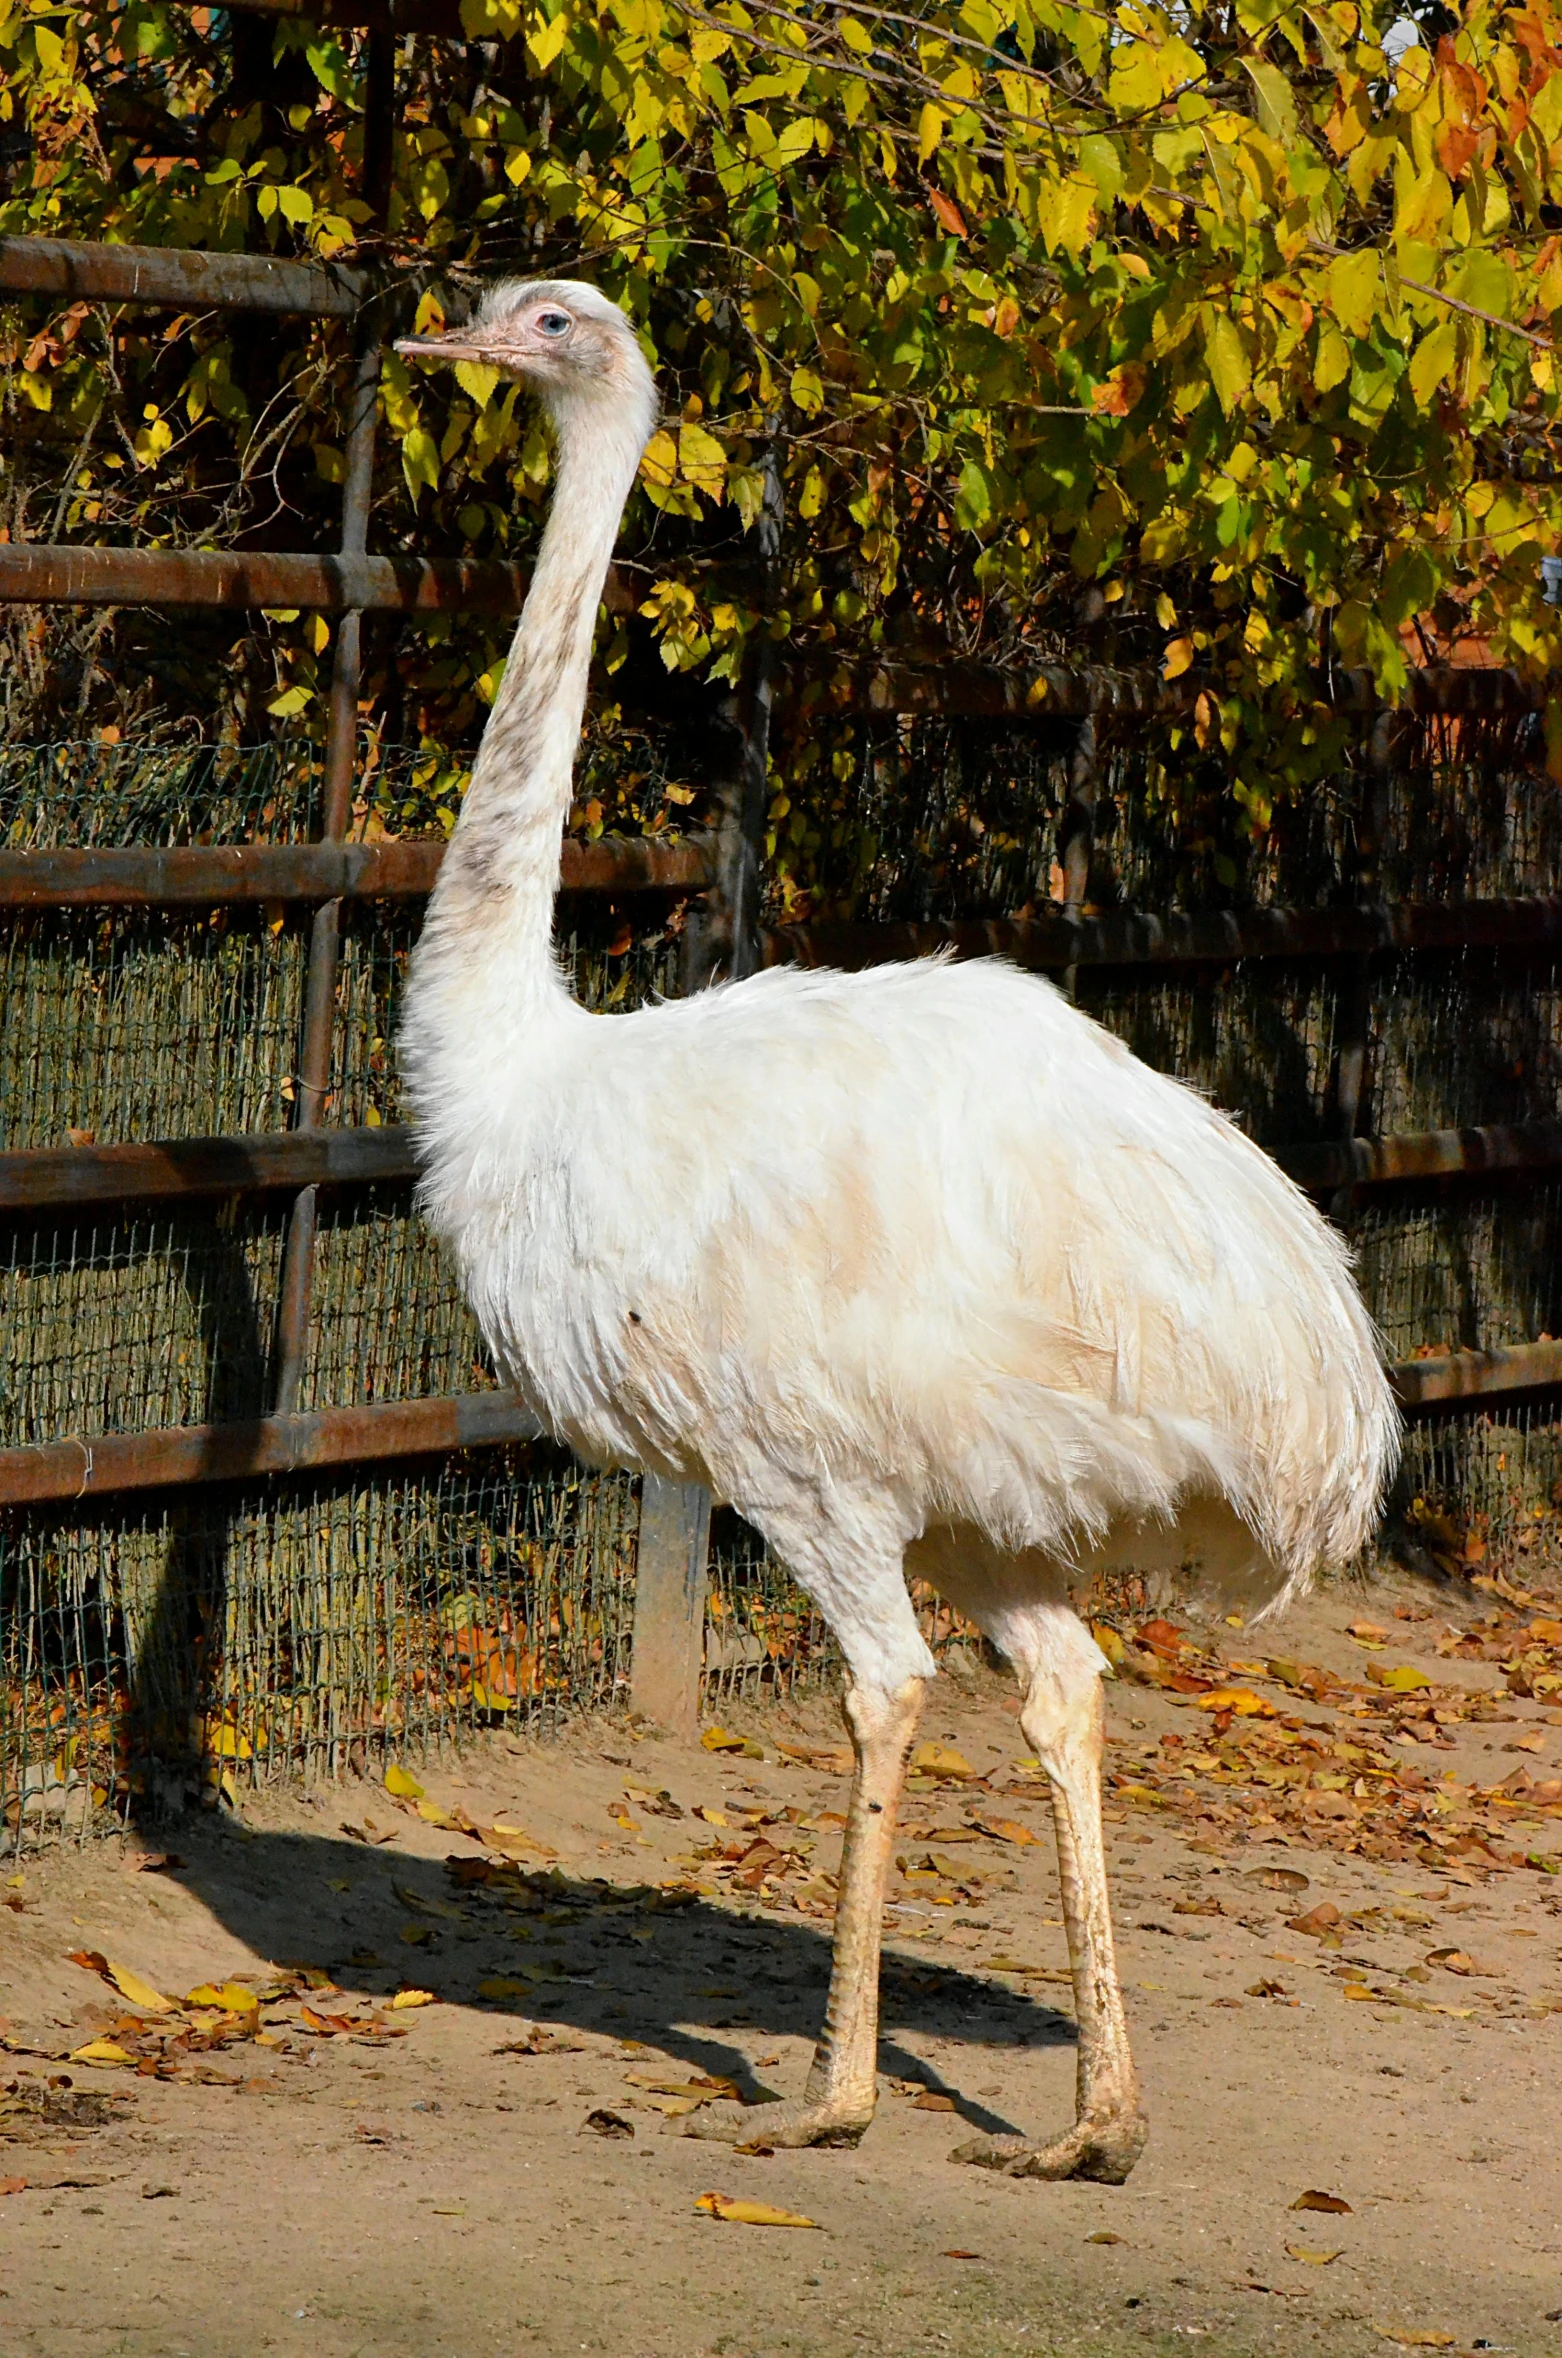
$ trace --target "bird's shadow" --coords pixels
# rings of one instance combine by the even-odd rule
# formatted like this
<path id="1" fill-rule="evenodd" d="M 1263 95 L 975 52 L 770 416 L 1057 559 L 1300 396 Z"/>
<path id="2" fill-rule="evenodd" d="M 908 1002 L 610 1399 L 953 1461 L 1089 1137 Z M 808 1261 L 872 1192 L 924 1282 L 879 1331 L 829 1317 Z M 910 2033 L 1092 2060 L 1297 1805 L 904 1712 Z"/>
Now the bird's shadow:
<path id="1" fill-rule="evenodd" d="M 473 1858 L 446 1862 L 327 1834 L 264 1831 L 205 1820 L 169 1831 L 178 1848 L 177 1876 L 250 1951 L 278 1965 L 322 1968 L 343 1993 L 382 2000 L 409 1983 L 492 2019 L 496 2046 L 515 2038 L 515 2019 L 642 2043 L 692 2071 L 731 2079 L 746 2103 L 779 2093 L 723 2031 L 740 2027 L 752 2037 L 815 2037 L 821 2027 L 830 1966 L 829 1924 L 762 1912 L 740 1915 L 695 1895 L 547 1869 L 523 1874 Z M 887 1952 L 883 1963 L 879 2069 L 954 2099 L 954 2111 L 978 2129 L 1007 2134 L 1017 2126 L 950 2085 L 902 2040 L 906 2032 L 1008 2051 L 1075 2044 L 1076 2028 L 1069 2017 L 959 1966 Z M 483 1983 L 511 1985 L 484 1996 Z"/>

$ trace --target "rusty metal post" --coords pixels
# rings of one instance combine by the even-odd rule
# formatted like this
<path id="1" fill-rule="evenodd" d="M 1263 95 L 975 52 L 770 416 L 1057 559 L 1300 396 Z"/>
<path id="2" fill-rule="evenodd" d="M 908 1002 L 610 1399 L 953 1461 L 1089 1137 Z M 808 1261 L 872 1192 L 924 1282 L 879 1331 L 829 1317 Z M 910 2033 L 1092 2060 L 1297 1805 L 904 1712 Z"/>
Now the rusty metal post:
<path id="1" fill-rule="evenodd" d="M 1336 1012 L 1336 1038 L 1330 1125 L 1337 1139 L 1345 1142 L 1359 1135 L 1369 1093 L 1373 965 L 1370 954 L 1353 959 L 1341 979 Z M 1386 704 L 1375 712 L 1367 750 L 1367 764 L 1357 822 L 1353 888 L 1357 905 L 1374 906 L 1380 902 L 1382 850 L 1388 824 L 1396 716 Z M 1344 1226 L 1357 1203 L 1353 1186 L 1339 1188 L 1329 1202 L 1330 1217 Z"/>
<path id="2" fill-rule="evenodd" d="M 719 718 L 733 750 L 730 774 L 720 788 L 721 815 L 716 832 L 715 880 L 700 916 L 691 919 L 686 936 L 685 990 L 692 993 L 720 975 L 740 981 L 762 965 L 760 937 L 761 878 L 768 800 L 768 750 L 775 677 L 775 642 L 764 628 L 750 641 L 740 688 L 724 702 Z M 759 603 L 762 614 L 774 606 L 784 513 L 777 437 L 771 432 L 762 458 L 763 502 L 754 529 L 760 572 Z"/>
<path id="3" fill-rule="evenodd" d="M 1070 761 L 1068 797 L 1059 824 L 1058 851 L 1064 882 L 1064 907 L 1082 915 L 1087 902 L 1095 835 L 1095 810 L 1097 791 L 1097 743 L 1094 717 L 1085 717 L 1080 725 Z M 1078 963 L 1065 967 L 1060 984 L 1072 1002 L 1078 999 Z"/>
<path id="4" fill-rule="evenodd" d="M 643 1478 L 632 1643 L 632 1700 L 635 1711 L 678 1735 L 692 1735 L 697 1729 L 707 1587 L 707 1565 L 711 1501 L 704 1488 L 676 1484 L 648 1475 Z"/>
<path id="5" fill-rule="evenodd" d="M 342 902 L 335 898 L 317 907 L 311 922 L 299 1067 L 295 1082 L 294 1129 L 320 1127 L 329 1095 L 339 959 Z M 318 1218 L 317 1188 L 309 1185 L 294 1200 L 285 1247 L 277 1313 L 275 1407 L 280 1416 L 295 1412 L 307 1353 Z M 361 611 L 346 612 L 338 627 L 330 690 L 322 839 L 329 844 L 343 841 L 349 823 L 357 746 L 358 699 L 361 680 Z M 367 551 L 381 347 L 373 311 L 359 329 L 349 412 L 341 535 L 342 556 L 361 556 Z M 388 205 L 394 104 L 394 43 L 388 31 L 369 34 L 363 168 L 366 200 L 383 220 Z"/>

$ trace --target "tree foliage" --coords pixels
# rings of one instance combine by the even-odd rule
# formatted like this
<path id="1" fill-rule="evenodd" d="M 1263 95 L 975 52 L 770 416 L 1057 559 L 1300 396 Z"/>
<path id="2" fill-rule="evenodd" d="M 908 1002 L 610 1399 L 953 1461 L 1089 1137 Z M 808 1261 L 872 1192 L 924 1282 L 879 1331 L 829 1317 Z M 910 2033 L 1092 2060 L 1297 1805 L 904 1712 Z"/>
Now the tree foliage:
<path id="1" fill-rule="evenodd" d="M 734 675 L 751 632 L 768 628 L 816 675 L 885 650 L 900 660 L 1151 662 L 1196 684 L 1183 752 L 1221 756 L 1253 826 L 1340 759 L 1340 727 L 1318 689 L 1331 666 L 1362 667 L 1393 698 L 1414 664 L 1456 650 L 1543 673 L 1560 650 L 1538 575 L 1561 524 L 1551 452 L 1562 292 L 1562 16 L 1549 5 L 1422 7 L 1391 23 L 1350 1 L 908 0 L 907 7 L 702 0 L 462 0 L 449 37 L 401 42 L 392 210 L 380 229 L 362 199 L 362 38 L 297 19 L 226 16 L 139 0 L 113 12 L 62 0 L 4 0 L 5 230 L 373 259 L 418 277 L 425 322 L 493 270 L 572 270 L 597 279 L 641 320 L 668 390 L 667 422 L 648 451 L 623 569 L 640 622 L 615 622 L 610 663 L 650 624 L 668 668 Z M 79 306 L 10 311 L 10 410 L 32 424 L 12 488 L 12 530 L 60 537 L 201 540 L 271 507 L 273 544 L 328 545 L 346 376 L 343 332 L 200 318 L 170 340 L 163 322 Z M 525 548 L 544 505 L 549 453 L 527 404 L 468 367 L 455 383 L 386 357 L 381 386 L 391 459 L 378 490 L 373 546 L 494 555 Z M 468 738 L 492 689 L 500 640 L 469 623 L 399 640 L 377 690 L 433 746 Z M 326 626 L 297 617 L 267 638 L 269 711 L 297 725 L 317 721 Z M 830 795 L 817 742 L 779 779 L 782 854 L 804 880 Z M 782 471 L 788 520 L 778 596 L 763 607 L 741 558 L 770 446 Z"/>

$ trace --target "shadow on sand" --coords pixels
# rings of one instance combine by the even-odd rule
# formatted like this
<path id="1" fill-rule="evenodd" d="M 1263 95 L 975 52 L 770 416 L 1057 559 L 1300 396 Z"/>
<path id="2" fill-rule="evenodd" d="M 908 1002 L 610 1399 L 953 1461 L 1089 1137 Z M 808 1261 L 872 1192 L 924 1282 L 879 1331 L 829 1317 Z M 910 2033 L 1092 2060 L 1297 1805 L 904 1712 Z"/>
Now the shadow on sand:
<path id="1" fill-rule="evenodd" d="M 516 2036 L 516 2019 L 641 2043 L 691 2071 L 729 2077 L 747 2102 L 785 2092 L 759 2079 L 748 2055 L 722 2032 L 743 2029 L 748 2041 L 815 2037 L 822 2021 L 830 1963 L 829 1926 L 766 1913 L 737 1914 L 694 1895 L 565 1874 L 486 1867 L 481 1857 L 444 1862 L 325 1834 L 256 1831 L 206 1819 L 168 1830 L 182 1860 L 176 1875 L 250 1951 L 275 1964 L 322 1968 L 349 1995 L 381 1999 L 410 1983 L 491 2020 L 496 2045 Z M 890 1948 L 884 1957 L 880 2070 L 956 2097 L 958 2115 L 979 2129 L 1004 2132 L 1019 2126 L 950 2088 L 902 2035 L 979 2044 L 1002 2070 L 1002 2051 L 1075 2044 L 1073 2020 L 972 1972 Z M 483 1983 L 508 1983 L 503 1994 L 482 1995 Z"/>

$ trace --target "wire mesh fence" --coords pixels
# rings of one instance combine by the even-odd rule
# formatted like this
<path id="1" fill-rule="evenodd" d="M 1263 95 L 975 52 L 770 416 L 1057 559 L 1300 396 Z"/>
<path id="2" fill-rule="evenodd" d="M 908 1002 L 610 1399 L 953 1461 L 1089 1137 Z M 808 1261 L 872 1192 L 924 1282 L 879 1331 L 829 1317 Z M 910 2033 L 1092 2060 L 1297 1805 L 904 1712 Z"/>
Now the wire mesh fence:
<path id="1" fill-rule="evenodd" d="M 449 1459 L 431 1468 L 93 1506 L 12 1512 L 0 1524 L 0 1821 L 12 1848 L 128 1814 L 143 1799 L 163 1808 L 286 1770 L 331 1774 L 492 1726 L 546 1726 L 566 1713 L 620 1701 L 627 1686 L 638 1506 L 629 1477 L 592 1474 L 550 1449 Z"/>
<path id="2" fill-rule="evenodd" d="M 480 1726 L 536 1725 L 625 1696 L 638 1518 L 636 1486 L 535 1450 L 94 1505 L 11 1508 L 0 1519 L 0 1821 L 14 1846 L 75 1832 L 186 1790 L 416 1750 Z M 207 912 L 17 910 L 0 941 L 0 1147 L 276 1130 L 290 1123 L 304 999 L 307 914 L 265 907 Z M 274 1398 L 285 1203 L 243 1196 L 173 1211 L 11 1214 L 0 1229 L 0 1447 L 265 1415 Z M 1012 914 L 1056 899 L 1074 739 L 1066 729 L 877 720 L 821 724 L 820 743 L 842 781 L 842 821 L 821 862 L 840 906 L 883 919 Z M 1078 1001 L 1148 1060 L 1204 1089 L 1271 1147 L 1334 1135 L 1336 1070 L 1357 980 L 1342 960 L 1078 974 Z M 1372 973 L 1363 1125 L 1380 1131 L 1555 1118 L 1562 1068 L 1556 964 L 1485 953 L 1380 961 Z M 1390 1355 L 1526 1341 L 1559 1331 L 1561 1183 L 1533 1179 L 1401 1189 L 1339 1207 Z M 1364 773 L 1348 770 L 1256 839 L 1235 837 L 1218 779 L 1173 794 L 1150 749 L 1103 732 L 1096 763 L 1091 897 L 1141 906 L 1324 905 L 1350 896 L 1360 854 Z M 300 1409 L 351 1407 L 492 1388 L 495 1378 L 468 1310 L 401 1182 L 324 1193 Z M 0 754 L 0 840 L 16 847 L 306 840 L 319 826 L 319 749 L 142 746 L 13 748 Z M 1429 723 L 1399 741 L 1379 853 L 1381 889 L 1408 897 L 1551 892 L 1562 870 L 1562 798 L 1536 774 L 1527 724 Z M 1395 1512 L 1438 1562 L 1523 1561 L 1554 1547 L 1562 1499 L 1562 1399 L 1539 1397 L 1414 1426 Z M 824 1625 L 754 1532 L 721 1511 L 714 1520 L 703 1688 L 708 1702 L 795 1692 L 833 1677 L 838 1658 Z M 400 1118 L 394 1039 L 418 911 L 350 903 L 344 915 L 328 1121 L 372 1125 Z M 559 954 L 583 1003 L 610 1014 L 680 988 L 684 951 L 676 905 L 562 906 Z M 459 781 L 433 756 L 374 746 L 355 826 L 442 830 Z M 608 816 L 682 807 L 666 751 L 611 732 L 592 748 L 587 784 Z M 955 1661 L 970 1639 L 933 1596 L 916 1600 L 929 1639 Z"/>

